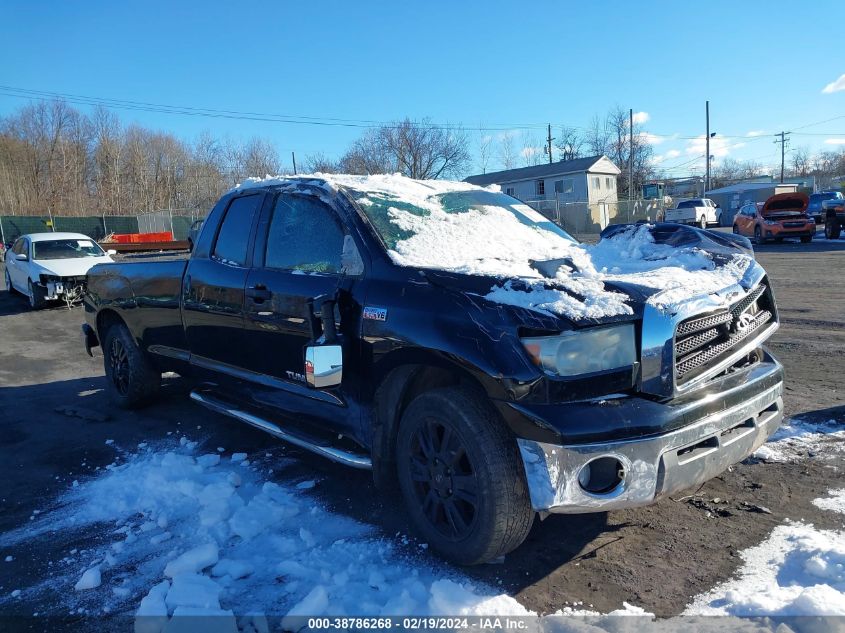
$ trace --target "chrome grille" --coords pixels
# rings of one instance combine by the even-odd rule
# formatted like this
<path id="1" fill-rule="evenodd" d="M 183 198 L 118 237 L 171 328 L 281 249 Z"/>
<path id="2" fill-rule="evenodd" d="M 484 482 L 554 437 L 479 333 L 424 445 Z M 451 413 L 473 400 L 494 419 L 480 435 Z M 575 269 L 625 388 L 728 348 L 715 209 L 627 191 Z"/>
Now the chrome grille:
<path id="1" fill-rule="evenodd" d="M 692 318 L 681 322 L 676 329 L 674 349 L 676 378 L 679 384 L 707 370 L 711 365 L 728 356 L 734 348 L 760 330 L 774 319 L 774 309 L 769 288 L 762 283 L 743 298 L 726 309 L 706 316 Z"/>

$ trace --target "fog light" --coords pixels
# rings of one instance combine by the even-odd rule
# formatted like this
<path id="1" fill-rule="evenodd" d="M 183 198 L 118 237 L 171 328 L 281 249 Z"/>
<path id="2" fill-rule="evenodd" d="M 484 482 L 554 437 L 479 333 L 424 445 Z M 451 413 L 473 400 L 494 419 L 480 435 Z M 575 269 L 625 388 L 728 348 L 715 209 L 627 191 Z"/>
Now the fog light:
<path id="1" fill-rule="evenodd" d="M 593 494 L 606 494 L 612 492 L 624 481 L 625 471 L 623 464 L 616 458 L 609 456 L 605 456 L 593 460 L 584 465 L 578 475 L 578 483 L 584 491 Z"/>

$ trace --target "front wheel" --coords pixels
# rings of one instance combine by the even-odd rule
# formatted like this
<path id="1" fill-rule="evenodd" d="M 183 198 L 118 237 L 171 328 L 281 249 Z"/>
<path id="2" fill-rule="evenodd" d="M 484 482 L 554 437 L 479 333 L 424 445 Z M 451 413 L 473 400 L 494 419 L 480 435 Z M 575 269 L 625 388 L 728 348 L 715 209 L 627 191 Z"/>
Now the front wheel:
<path id="1" fill-rule="evenodd" d="M 733 225 L 733 229 L 732 230 L 733 234 L 738 235 L 740 234 L 739 230 L 737 225 Z"/>
<path id="2" fill-rule="evenodd" d="M 138 346 L 124 323 L 116 323 L 106 330 L 103 347 L 104 357 L 104 365 L 110 398 L 117 406 L 127 409 L 138 408 L 150 402 L 158 393 L 161 382 L 161 375 Z"/>
<path id="3" fill-rule="evenodd" d="M 463 565 L 480 564 L 497 558 L 513 550 L 523 542 L 531 528 L 534 514 L 516 441 L 496 414 L 482 398 L 462 388 L 442 388 L 423 393 L 410 404 L 401 420 L 397 441 L 397 465 L 400 488 L 411 518 L 420 534 L 436 552 L 451 562 Z"/>
<path id="4" fill-rule="evenodd" d="M 833 218 L 827 218 L 825 224 L 825 238 L 831 240 L 835 240 L 839 238 L 841 233 L 841 225 L 835 217 Z"/>
<path id="5" fill-rule="evenodd" d="M 37 310 L 43 308 L 46 302 L 46 290 L 39 285 L 33 284 L 31 280 L 28 280 L 28 297 L 30 306 L 33 310 Z"/>
<path id="6" fill-rule="evenodd" d="M 757 225 L 754 230 L 754 240 L 757 245 L 763 244 L 764 240 L 763 240 L 761 228 Z"/>

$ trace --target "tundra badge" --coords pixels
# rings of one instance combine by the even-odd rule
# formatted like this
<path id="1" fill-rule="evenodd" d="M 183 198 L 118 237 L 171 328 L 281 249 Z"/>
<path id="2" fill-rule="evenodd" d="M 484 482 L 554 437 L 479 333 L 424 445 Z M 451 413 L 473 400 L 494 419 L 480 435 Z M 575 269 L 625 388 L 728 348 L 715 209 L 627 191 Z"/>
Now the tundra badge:
<path id="1" fill-rule="evenodd" d="M 381 321 L 386 321 L 387 317 L 387 309 L 383 308 L 375 307 L 365 306 L 363 310 L 363 318 L 365 319 Z"/>

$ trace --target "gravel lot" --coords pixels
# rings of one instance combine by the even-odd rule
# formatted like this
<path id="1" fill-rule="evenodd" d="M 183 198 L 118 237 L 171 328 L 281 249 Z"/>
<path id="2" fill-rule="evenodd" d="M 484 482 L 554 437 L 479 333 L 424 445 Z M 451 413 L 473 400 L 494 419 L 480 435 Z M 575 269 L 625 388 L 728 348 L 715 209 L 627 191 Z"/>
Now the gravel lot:
<path id="1" fill-rule="evenodd" d="M 181 430 L 211 446 L 222 446 L 256 455 L 272 454 L 299 458 L 284 476 L 309 476 L 326 481 L 315 492 L 330 509 L 382 527 L 386 536 L 408 531 L 402 512 L 393 499 L 377 499 L 368 474 L 346 469 L 278 443 L 267 435 L 190 404 L 181 380 L 170 381 L 161 402 L 140 412 L 124 412 L 111 407 L 105 398 L 101 355 L 85 356 L 80 337 L 81 309 L 54 308 L 32 313 L 23 298 L 0 292 L 0 462 L 5 466 L 0 491 L 0 533 L 27 525 L 36 510 L 43 510 L 76 479 L 80 481 L 115 460 L 115 445 L 131 449 L 143 441 L 168 441 L 168 431 Z M 822 527 L 836 528 L 835 517 L 810 503 L 830 489 L 845 486 L 844 475 L 811 458 L 793 463 L 766 463 L 749 460 L 705 485 L 698 493 L 705 502 L 719 496 L 730 516 L 718 517 L 685 493 L 644 509 L 573 517 L 555 516 L 536 522 L 528 541 L 503 563 L 468 570 L 470 576 L 505 589 L 531 610 L 550 613 L 578 600 L 603 612 L 618 608 L 624 600 L 659 615 L 677 615 L 693 596 L 729 577 L 738 567 L 737 551 L 758 543 L 784 519 L 802 519 Z M 781 312 L 782 326 L 769 345 L 787 371 L 785 401 L 787 414 L 820 421 L 832 419 L 845 425 L 845 274 L 845 239 L 834 243 L 821 240 L 808 245 L 787 242 L 759 247 L 758 257 L 769 273 Z M 0 564 L 0 595 L 52 575 L 51 561 L 60 560 L 69 547 L 86 547 L 76 534 L 71 542 L 60 535 L 37 540 L 30 549 L 17 551 L 14 561 Z M 49 608 L 49 598 L 42 603 L 20 603 L 21 614 Z M 767 507 L 772 514 L 744 511 L 742 501 Z"/>

